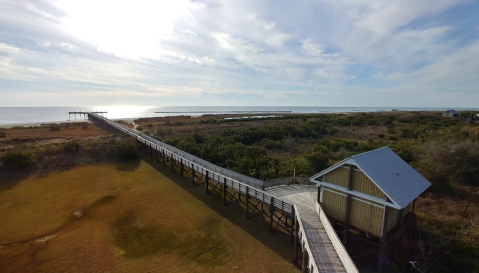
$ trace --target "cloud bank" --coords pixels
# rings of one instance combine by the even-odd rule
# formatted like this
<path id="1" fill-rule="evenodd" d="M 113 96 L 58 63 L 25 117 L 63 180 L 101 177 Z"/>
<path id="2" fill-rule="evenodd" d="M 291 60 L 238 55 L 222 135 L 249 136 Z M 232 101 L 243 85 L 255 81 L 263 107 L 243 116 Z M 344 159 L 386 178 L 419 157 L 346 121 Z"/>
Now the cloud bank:
<path id="1" fill-rule="evenodd" d="M 149 1 L 145 0 L 127 1 L 76 1 L 62 0 L 54 1 L 0 0 L 0 106 L 127 105 L 260 105 L 325 106 L 443 106 L 477 107 L 479 99 L 479 62 L 475 60 L 479 52 L 479 5 L 476 1 L 460 0 L 403 0 L 381 1 L 326 0 L 293 2 L 289 1 L 223 1 L 207 0 Z"/>

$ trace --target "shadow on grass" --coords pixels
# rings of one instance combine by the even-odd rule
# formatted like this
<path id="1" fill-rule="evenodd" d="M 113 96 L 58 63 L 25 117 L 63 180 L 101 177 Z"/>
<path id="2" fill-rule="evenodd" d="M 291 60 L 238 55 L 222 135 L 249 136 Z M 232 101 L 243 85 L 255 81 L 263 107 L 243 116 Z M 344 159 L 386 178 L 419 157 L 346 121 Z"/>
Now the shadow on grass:
<path id="1" fill-rule="evenodd" d="M 204 186 L 196 185 L 192 185 L 191 178 L 181 178 L 178 172 L 172 172 L 170 166 L 164 167 L 161 162 L 158 162 L 147 155 L 141 155 L 142 159 L 153 168 L 160 172 L 172 181 L 181 187 L 221 216 L 242 229 L 264 245 L 272 250 L 286 260 L 292 262 L 293 258 L 293 247 L 290 243 L 290 235 L 276 229 L 272 235 L 269 231 L 269 223 L 265 221 L 261 215 L 257 215 L 248 220 L 246 217 L 246 210 L 236 203 L 225 206 L 223 204 L 223 197 L 210 191 L 210 195 L 206 195 L 206 191 Z"/>
<path id="2" fill-rule="evenodd" d="M 134 159 L 136 160 L 120 161 L 116 161 L 115 164 L 115 169 L 119 171 L 129 172 L 134 171 L 140 166 L 140 159 Z"/>
<path id="3" fill-rule="evenodd" d="M 7 191 L 12 189 L 17 185 L 23 180 L 27 178 L 32 172 L 30 171 L 18 171 L 14 172 L 9 172 L 4 174 L 0 174 L 0 193 Z"/>

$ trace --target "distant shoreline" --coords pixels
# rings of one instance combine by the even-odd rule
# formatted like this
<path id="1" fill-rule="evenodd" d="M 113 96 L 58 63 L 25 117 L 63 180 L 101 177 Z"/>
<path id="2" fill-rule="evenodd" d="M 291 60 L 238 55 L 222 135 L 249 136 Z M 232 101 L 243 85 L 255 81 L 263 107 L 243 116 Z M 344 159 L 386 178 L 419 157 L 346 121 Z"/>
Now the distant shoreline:
<path id="1" fill-rule="evenodd" d="M 44 126 L 54 124 L 59 124 L 80 123 L 87 123 L 91 122 L 88 120 L 81 119 L 77 120 L 71 120 L 61 121 L 41 122 L 21 123 L 4 124 L 0 124 L 0 129 L 10 129 L 16 127 L 30 127 L 39 126 L 37 127 Z M 122 119 L 113 119 L 116 121 L 122 120 L 123 121 L 132 123 L 136 118 L 124 118 Z"/>

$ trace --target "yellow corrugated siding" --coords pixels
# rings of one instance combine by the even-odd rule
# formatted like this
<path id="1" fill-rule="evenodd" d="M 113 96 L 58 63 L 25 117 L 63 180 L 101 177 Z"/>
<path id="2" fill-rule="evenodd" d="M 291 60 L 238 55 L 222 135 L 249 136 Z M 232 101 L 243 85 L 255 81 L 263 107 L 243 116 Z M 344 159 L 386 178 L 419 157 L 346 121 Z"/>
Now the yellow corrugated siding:
<path id="1" fill-rule="evenodd" d="M 388 232 L 393 228 L 395 227 L 398 222 L 398 216 L 400 212 L 400 211 L 394 208 L 389 207 L 388 210 L 387 228 L 387 232 Z"/>
<path id="2" fill-rule="evenodd" d="M 324 181 L 327 182 L 340 186 L 347 188 L 348 187 L 349 179 L 349 169 L 341 167 L 340 167 L 336 169 L 326 174 L 325 173 Z"/>
<path id="3" fill-rule="evenodd" d="M 353 183 L 352 188 L 353 190 L 383 199 L 385 198 L 385 196 L 379 188 L 365 175 L 360 171 L 354 171 L 353 174 Z"/>
<path id="4" fill-rule="evenodd" d="M 362 202 L 358 200 L 352 199 L 351 201 L 350 222 L 350 226 L 355 227 L 361 230 L 369 233 L 378 237 L 382 237 L 381 236 L 383 216 L 384 210 L 376 206 Z"/>
<path id="5" fill-rule="evenodd" d="M 344 221 L 345 217 L 346 205 L 346 196 L 341 195 L 334 192 L 329 191 L 327 187 L 325 187 L 323 191 L 323 199 L 322 206 L 323 204 L 323 209 L 327 216 L 331 217 L 337 220 Z"/>

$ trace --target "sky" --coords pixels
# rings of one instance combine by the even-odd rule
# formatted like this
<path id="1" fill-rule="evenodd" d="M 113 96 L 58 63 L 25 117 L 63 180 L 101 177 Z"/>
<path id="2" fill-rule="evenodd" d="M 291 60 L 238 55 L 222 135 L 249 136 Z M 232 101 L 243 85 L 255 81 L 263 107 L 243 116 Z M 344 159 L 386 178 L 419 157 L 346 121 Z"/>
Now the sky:
<path id="1" fill-rule="evenodd" d="M 173 0 L 121 0 L 0 0 L 0 106 L 85 106 L 110 105 L 187 106 L 317 106 L 434 107 L 479 107 L 479 1 L 475 0 L 253 0 Z"/>

